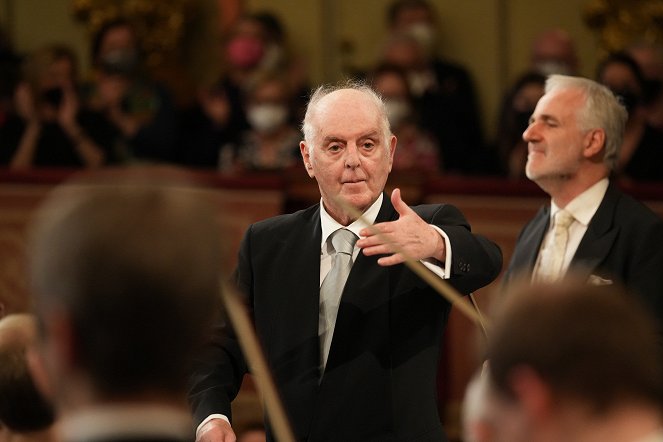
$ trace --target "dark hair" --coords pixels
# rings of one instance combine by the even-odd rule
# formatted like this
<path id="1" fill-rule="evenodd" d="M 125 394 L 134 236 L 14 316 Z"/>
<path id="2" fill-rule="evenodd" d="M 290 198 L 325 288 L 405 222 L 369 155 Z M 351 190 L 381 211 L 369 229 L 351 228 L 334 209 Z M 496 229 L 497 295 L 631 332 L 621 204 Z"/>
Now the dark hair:
<path id="1" fill-rule="evenodd" d="M 647 93 L 647 83 L 640 67 L 633 57 L 632 57 L 625 52 L 610 53 L 598 66 L 597 71 L 597 80 L 602 83 L 602 77 L 605 70 L 609 65 L 616 64 L 620 64 L 628 68 L 634 76 L 638 84 L 640 91 L 643 96 Z"/>
<path id="2" fill-rule="evenodd" d="M 398 16 L 405 10 L 410 9 L 420 9 L 418 8 L 427 9 L 433 15 L 433 9 L 431 5 L 428 1 L 424 0 L 395 0 L 389 7 L 387 11 L 387 20 L 389 25 L 392 26 L 394 25 L 396 21 Z"/>
<path id="3" fill-rule="evenodd" d="M 204 195 L 194 189 L 170 184 L 118 183 L 102 184 L 60 188 L 43 208 L 35 228 L 31 248 L 32 279 L 38 315 L 42 321 L 48 322 L 48 312 L 56 306 L 68 314 L 74 331 L 78 365 L 88 373 L 99 392 L 108 396 L 132 394 L 145 390 L 178 393 L 183 390 L 195 353 L 209 331 L 208 327 L 219 310 L 218 299 L 220 259 L 220 234 L 215 211 Z"/>
<path id="4" fill-rule="evenodd" d="M 91 62 L 94 66 L 97 63 L 103 40 L 108 32 L 117 28 L 127 28 L 131 30 L 134 36 L 135 42 L 137 46 L 136 49 L 140 51 L 138 44 L 135 27 L 129 20 L 122 18 L 116 18 L 105 23 L 94 33 L 90 48 Z"/>
<path id="5" fill-rule="evenodd" d="M 13 432 L 30 432 L 44 430 L 54 423 L 54 408 L 37 389 L 28 369 L 25 353 L 25 349 L 18 345 L 15 345 L 0 351 L 0 423 Z"/>
<path id="6" fill-rule="evenodd" d="M 663 374 L 661 349 L 657 341 L 657 330 L 652 319 L 634 297 L 613 286 L 592 286 L 578 281 L 555 285 L 531 286 L 515 292 L 498 315 L 489 337 L 485 356 L 490 362 L 492 384 L 503 396 L 514 399 L 515 393 L 511 390 L 510 377 L 516 367 L 525 366 L 535 371 L 550 388 L 557 399 L 570 399 L 586 404 L 597 414 L 606 412 L 623 400 L 633 400 L 658 406 L 663 405 Z"/>

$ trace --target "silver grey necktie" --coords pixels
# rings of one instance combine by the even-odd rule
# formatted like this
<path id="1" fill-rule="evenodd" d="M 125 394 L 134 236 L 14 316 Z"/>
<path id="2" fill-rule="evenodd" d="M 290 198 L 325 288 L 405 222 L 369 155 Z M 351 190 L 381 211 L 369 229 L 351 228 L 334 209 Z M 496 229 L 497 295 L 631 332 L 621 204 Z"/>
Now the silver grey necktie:
<path id="1" fill-rule="evenodd" d="M 358 238 L 355 234 L 346 229 L 339 229 L 330 236 L 330 240 L 335 252 L 332 256 L 332 265 L 331 269 L 323 281 L 320 290 L 319 331 L 321 354 L 321 362 L 323 370 L 326 365 L 332 339 L 342 292 L 351 269 L 352 265 L 352 257 L 354 245 Z"/>

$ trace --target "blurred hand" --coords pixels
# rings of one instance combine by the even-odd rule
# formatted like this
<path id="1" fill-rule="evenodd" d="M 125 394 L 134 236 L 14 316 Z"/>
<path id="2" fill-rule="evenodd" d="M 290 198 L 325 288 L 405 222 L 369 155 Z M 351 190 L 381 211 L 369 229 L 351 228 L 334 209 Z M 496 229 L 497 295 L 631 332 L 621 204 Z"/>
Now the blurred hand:
<path id="1" fill-rule="evenodd" d="M 14 95 L 16 110 L 17 114 L 23 119 L 29 122 L 38 120 L 37 112 L 36 112 L 33 94 L 29 85 L 25 82 L 21 82 L 16 88 Z"/>
<path id="2" fill-rule="evenodd" d="M 58 110 L 57 118 L 61 126 L 65 128 L 74 128 L 77 124 L 76 119 L 79 107 L 78 99 L 72 86 L 67 86 L 63 88 L 63 96 L 61 104 Z"/>
<path id="3" fill-rule="evenodd" d="M 444 238 L 436 230 L 417 215 L 401 198 L 400 189 L 394 189 L 391 196 L 391 200 L 394 207 L 399 214 L 399 220 L 375 224 L 372 228 L 365 228 L 360 233 L 361 239 L 357 241 L 357 246 L 363 249 L 363 253 L 368 256 L 380 254 L 391 255 L 378 259 L 378 265 L 389 266 L 405 262 L 405 257 L 395 250 L 400 250 L 410 258 L 417 260 L 429 258 L 434 258 L 441 262 L 445 259 L 446 254 Z M 379 231 L 380 235 L 375 234 L 375 230 Z"/>
<path id="4" fill-rule="evenodd" d="M 226 420 L 218 418 L 219 419 L 212 419 L 199 429 L 197 433 L 196 442 L 236 442 L 236 436 L 230 425 Z"/>
<path id="5" fill-rule="evenodd" d="M 98 77 L 97 87 L 100 100 L 103 107 L 108 108 L 119 108 L 124 97 L 129 87 L 129 83 L 128 80 L 120 76 L 114 75 L 107 75 L 103 74 Z"/>
<path id="6" fill-rule="evenodd" d="M 207 89 L 200 92 L 198 98 L 202 109 L 206 116 L 218 126 L 225 126 L 228 122 L 230 115 L 230 104 L 225 94 Z"/>

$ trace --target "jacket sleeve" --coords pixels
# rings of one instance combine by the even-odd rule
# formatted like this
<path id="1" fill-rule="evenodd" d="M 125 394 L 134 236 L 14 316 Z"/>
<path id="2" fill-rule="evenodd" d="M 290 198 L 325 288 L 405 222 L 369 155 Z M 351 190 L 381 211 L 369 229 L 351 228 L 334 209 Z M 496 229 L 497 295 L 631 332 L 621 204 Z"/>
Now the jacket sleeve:
<path id="1" fill-rule="evenodd" d="M 198 426 L 203 420 L 212 414 L 223 414 L 232 420 L 231 409 L 231 403 L 238 393 L 244 376 L 249 370 L 241 349 L 239 341 L 225 313 L 212 332 L 208 343 L 199 356 L 197 363 L 190 380 L 189 399 L 193 412 L 194 425 Z M 251 285 L 250 246 L 250 240 L 251 228 L 249 228 L 240 247 L 238 267 L 233 279 L 242 295 L 248 299 L 250 295 L 248 291 Z M 247 302 L 247 307 L 252 304 Z"/>

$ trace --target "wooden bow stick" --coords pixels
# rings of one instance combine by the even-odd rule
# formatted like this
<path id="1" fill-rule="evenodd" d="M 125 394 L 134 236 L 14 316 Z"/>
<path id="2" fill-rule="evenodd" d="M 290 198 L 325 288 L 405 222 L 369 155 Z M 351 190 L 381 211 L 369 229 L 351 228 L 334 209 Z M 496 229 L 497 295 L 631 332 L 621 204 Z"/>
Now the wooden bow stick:
<path id="1" fill-rule="evenodd" d="M 296 442 L 283 405 L 279 396 L 260 345 L 251 320 L 236 289 L 230 285 L 221 283 L 221 294 L 228 314 L 233 324 L 251 371 L 255 378 L 257 386 L 265 401 L 265 406 L 277 440 L 281 442 Z"/>

